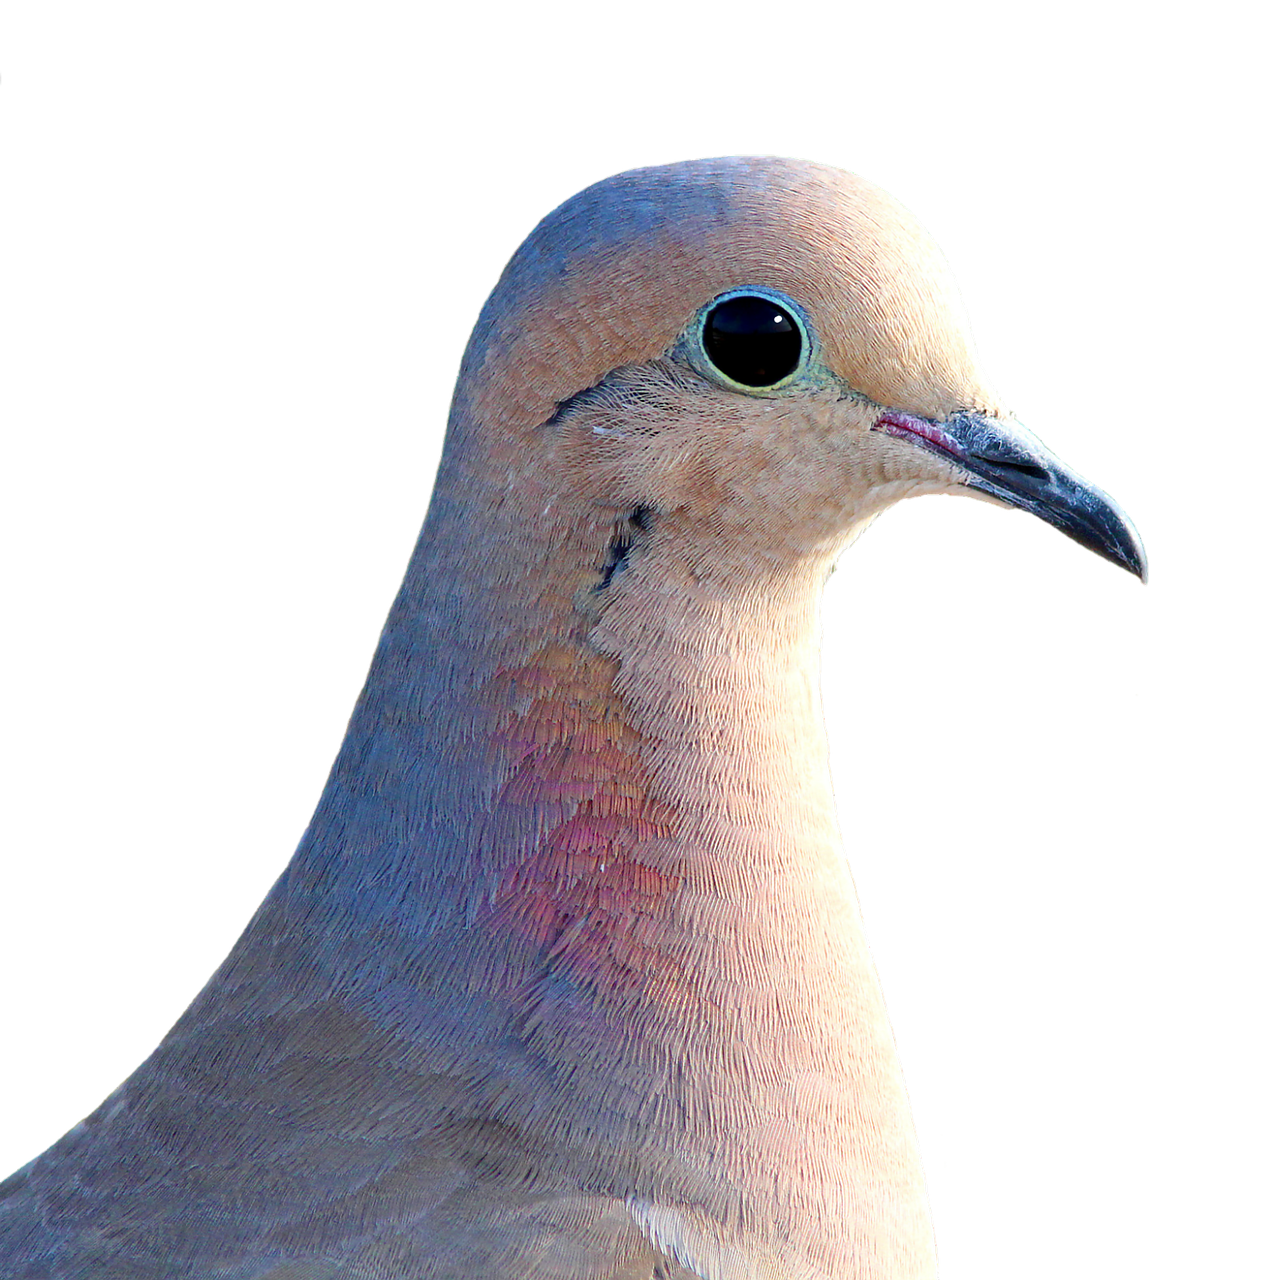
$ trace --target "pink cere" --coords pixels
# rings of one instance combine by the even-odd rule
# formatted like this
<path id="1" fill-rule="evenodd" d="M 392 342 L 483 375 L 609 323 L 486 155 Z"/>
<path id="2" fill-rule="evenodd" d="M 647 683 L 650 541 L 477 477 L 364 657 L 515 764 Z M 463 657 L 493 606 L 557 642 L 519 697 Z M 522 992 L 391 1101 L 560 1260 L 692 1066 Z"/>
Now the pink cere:
<path id="1" fill-rule="evenodd" d="M 874 423 L 872 430 L 884 430 L 887 434 L 901 438 L 918 437 L 936 449 L 958 460 L 962 457 L 962 452 L 956 442 L 936 422 L 892 410 L 881 414 Z"/>

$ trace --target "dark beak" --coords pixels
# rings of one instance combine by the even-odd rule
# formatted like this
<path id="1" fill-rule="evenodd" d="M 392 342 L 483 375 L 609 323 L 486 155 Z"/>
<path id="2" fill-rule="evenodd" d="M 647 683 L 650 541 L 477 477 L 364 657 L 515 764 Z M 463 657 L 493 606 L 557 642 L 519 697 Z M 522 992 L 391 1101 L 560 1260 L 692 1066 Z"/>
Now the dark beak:
<path id="1" fill-rule="evenodd" d="M 1091 550 L 1147 581 L 1148 570 L 1144 549 L 1136 529 L 1112 499 L 1069 469 L 1033 436 L 1016 423 L 967 411 L 938 422 L 888 410 L 876 422 L 873 428 L 903 438 L 956 464 L 967 476 L 962 483 L 975 490 L 1036 515 Z"/>

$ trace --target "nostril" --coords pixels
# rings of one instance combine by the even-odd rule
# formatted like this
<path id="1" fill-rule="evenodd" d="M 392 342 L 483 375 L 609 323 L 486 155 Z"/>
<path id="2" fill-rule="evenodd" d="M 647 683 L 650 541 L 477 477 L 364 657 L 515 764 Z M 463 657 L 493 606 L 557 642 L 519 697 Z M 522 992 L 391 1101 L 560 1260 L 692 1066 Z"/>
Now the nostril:
<path id="1" fill-rule="evenodd" d="M 969 455 L 975 459 L 985 463 L 992 468 L 1016 473 L 1025 477 L 1040 481 L 1048 481 L 1051 474 L 1045 469 L 1034 464 L 1012 461 L 1007 459 L 976 454 Z"/>

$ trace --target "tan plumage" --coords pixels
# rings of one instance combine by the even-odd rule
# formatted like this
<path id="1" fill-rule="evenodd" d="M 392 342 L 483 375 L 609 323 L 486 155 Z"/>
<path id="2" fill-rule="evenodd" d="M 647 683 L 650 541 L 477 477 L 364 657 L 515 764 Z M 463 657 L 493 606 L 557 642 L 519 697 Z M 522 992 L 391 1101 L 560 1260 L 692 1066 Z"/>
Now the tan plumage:
<path id="1" fill-rule="evenodd" d="M 836 826 L 817 682 L 819 592 L 836 555 L 879 510 L 906 495 L 964 487 L 1029 508 L 1124 566 L 1142 571 L 1141 549 L 1117 510 L 1007 420 L 976 370 L 945 264 L 909 215 L 870 183 L 792 160 L 722 160 L 623 174 L 572 199 L 531 234 L 498 284 L 467 350 L 431 510 L 326 791 L 298 853 L 221 970 L 152 1058 L 95 1115 L 8 1184 L 0 1212 L 0 1259 L 13 1277 L 528 1277 L 561 1279 L 921 1277 L 935 1269 L 924 1191 L 901 1075 Z M 749 389 L 715 371 L 701 337 L 704 314 L 733 289 L 777 300 L 803 325 L 802 363 L 790 379 Z"/>

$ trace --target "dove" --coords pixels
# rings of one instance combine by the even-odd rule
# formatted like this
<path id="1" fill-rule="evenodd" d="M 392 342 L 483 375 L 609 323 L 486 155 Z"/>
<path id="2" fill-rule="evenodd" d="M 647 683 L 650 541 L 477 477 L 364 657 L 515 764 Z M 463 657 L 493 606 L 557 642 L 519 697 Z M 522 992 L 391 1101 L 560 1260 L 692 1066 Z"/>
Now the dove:
<path id="1" fill-rule="evenodd" d="M 949 268 L 913 215 L 867 180 L 816 163 L 732 157 L 635 170 L 593 185 L 552 212 L 517 250 L 483 309 L 464 354 L 429 512 L 319 804 L 294 856 L 226 960 L 153 1054 L 100 1108 L 0 1188 L 0 1274 L 10 1280 L 888 1280 L 935 1275 L 933 1233 L 902 1073 L 863 928 L 832 793 L 818 679 L 820 593 L 837 557 L 882 510 L 908 496 L 960 492 L 1031 513 L 1140 578 L 1146 557 L 1128 518 L 1013 419 L 981 376 Z"/>

